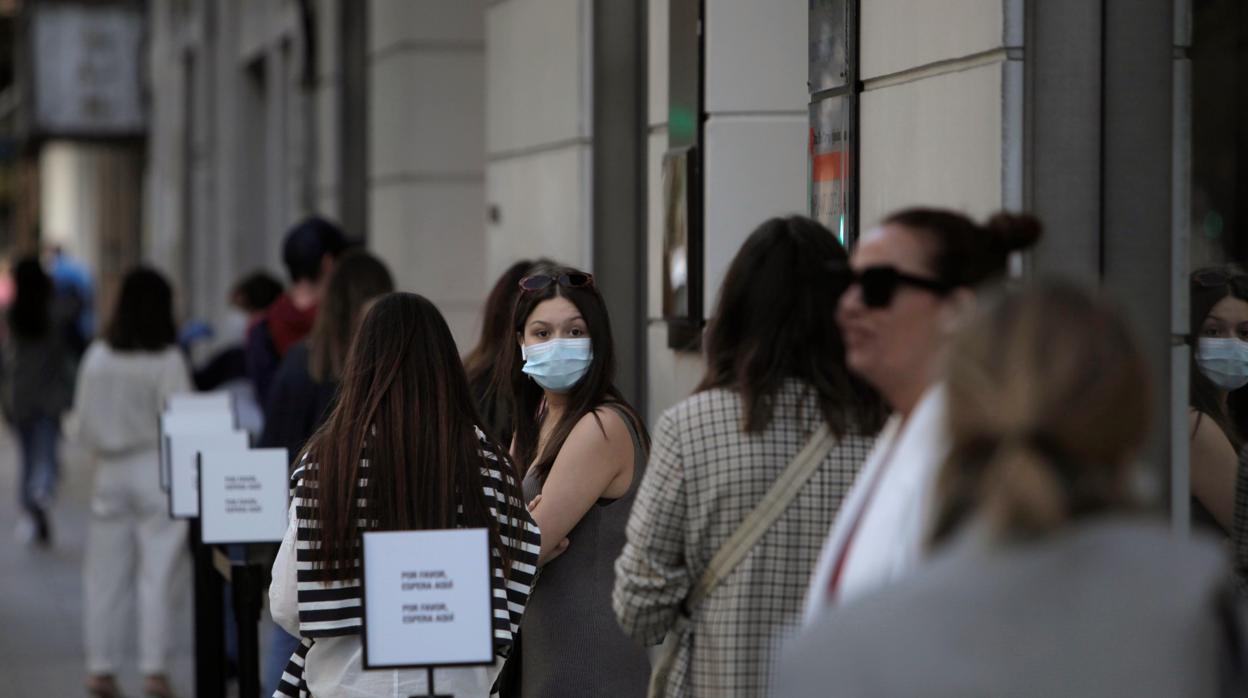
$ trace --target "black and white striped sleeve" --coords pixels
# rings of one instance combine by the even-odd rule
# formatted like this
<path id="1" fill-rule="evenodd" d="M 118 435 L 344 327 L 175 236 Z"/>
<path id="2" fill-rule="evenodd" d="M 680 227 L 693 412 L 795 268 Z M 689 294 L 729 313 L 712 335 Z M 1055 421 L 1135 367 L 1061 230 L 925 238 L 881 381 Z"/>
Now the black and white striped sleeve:
<path id="1" fill-rule="evenodd" d="M 504 655 L 508 652 L 517 632 L 535 580 L 541 544 L 540 532 L 522 500 L 506 493 L 516 490 L 516 481 L 509 461 L 483 446 L 482 452 L 485 462 L 482 470 L 484 491 L 491 514 L 496 520 L 511 566 L 505 571 L 500 550 L 491 551 L 493 563 L 493 605 L 495 646 L 497 654 Z"/>

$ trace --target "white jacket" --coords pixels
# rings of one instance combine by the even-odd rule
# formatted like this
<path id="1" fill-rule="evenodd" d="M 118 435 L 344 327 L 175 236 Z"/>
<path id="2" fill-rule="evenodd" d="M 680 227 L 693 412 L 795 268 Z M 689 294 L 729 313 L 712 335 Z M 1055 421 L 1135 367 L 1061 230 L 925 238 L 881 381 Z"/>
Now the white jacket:
<path id="1" fill-rule="evenodd" d="M 842 603 L 901 578 L 916 567 L 923 558 L 932 512 L 932 494 L 935 477 L 949 450 L 945 390 L 938 384 L 926 391 L 903 426 L 899 414 L 890 418 L 839 511 L 815 569 L 807 596 L 804 618 L 808 624 L 828 605 Z M 835 599 L 829 598 L 829 589 L 836 564 L 849 544 Z"/>
<path id="2" fill-rule="evenodd" d="M 113 349 L 104 341 L 98 340 L 90 346 L 81 363 L 75 395 L 76 435 L 78 441 L 104 459 L 123 457 L 139 452 L 154 452 L 159 444 L 159 418 L 168 396 L 193 390 L 185 360 L 176 345 L 156 352 L 143 351 L 121 352 Z"/>

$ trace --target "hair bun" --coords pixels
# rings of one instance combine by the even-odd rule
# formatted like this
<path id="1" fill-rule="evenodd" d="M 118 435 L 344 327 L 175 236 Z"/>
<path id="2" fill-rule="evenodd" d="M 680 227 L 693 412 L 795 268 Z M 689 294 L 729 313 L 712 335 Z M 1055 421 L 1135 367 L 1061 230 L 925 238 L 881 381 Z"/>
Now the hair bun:
<path id="1" fill-rule="evenodd" d="M 1043 233 L 1043 228 L 1039 219 L 1031 214 L 1001 211 L 990 217 L 984 228 L 997 243 L 1001 251 L 1008 253 L 1027 249 L 1031 247 L 1039 240 Z"/>

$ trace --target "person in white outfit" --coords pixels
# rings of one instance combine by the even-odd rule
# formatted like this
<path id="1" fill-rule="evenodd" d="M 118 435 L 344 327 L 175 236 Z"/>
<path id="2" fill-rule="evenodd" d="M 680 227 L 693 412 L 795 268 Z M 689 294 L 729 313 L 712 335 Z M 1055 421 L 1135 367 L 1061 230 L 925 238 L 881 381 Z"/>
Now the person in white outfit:
<path id="1" fill-rule="evenodd" d="M 172 694 L 165 674 L 175 594 L 186 591 L 190 582 L 186 522 L 171 519 L 158 476 L 159 416 L 168 395 L 191 390 L 188 368 L 176 345 L 171 286 L 158 272 L 142 267 L 130 271 L 124 280 L 112 320 L 103 339 L 92 344 L 82 361 L 75 395 L 79 442 L 94 455 L 96 467 L 84 571 L 85 633 L 89 694 L 101 698 L 121 695 L 114 677 L 123 661 L 131 634 L 127 613 L 129 596 L 137 591 L 139 669 L 145 677 L 144 692 L 149 697 L 166 697 Z"/>
<path id="2" fill-rule="evenodd" d="M 1010 254 L 1033 245 L 1041 233 L 1039 221 L 1029 216 L 998 213 L 982 226 L 961 214 L 947 210 L 915 208 L 893 213 L 861 241 L 850 262 L 853 284 L 840 300 L 836 316 L 846 342 L 848 367 L 875 387 L 894 411 L 838 513 L 807 591 L 805 618 L 808 623 L 825 607 L 856 597 L 903 577 L 921 561 L 930 518 L 932 479 L 948 452 L 944 396 L 939 380 L 945 345 L 965 308 L 974 303 L 975 287 L 1005 276 Z"/>

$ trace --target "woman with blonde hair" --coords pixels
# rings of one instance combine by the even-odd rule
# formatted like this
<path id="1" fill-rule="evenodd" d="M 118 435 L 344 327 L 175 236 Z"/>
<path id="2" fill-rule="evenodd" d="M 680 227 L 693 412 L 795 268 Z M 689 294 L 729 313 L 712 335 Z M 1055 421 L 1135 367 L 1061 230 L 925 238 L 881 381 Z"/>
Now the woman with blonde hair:
<path id="1" fill-rule="evenodd" d="M 934 557 L 904 581 L 824 614 L 785 657 L 779 696 L 843 695 L 1218 696 L 1219 680 L 1231 681 L 1232 649 L 1223 640 L 1242 630 L 1242 612 L 1230 598 L 1225 557 L 1213 541 L 1178 539 L 1163 522 L 1142 514 L 1132 493 L 1135 460 L 1148 436 L 1152 405 L 1147 362 L 1117 310 L 1101 299 L 1065 283 L 1046 283 L 1006 296 L 975 319 L 954 339 L 945 380 L 951 451 L 937 477 L 935 515 L 929 541 Z"/>

